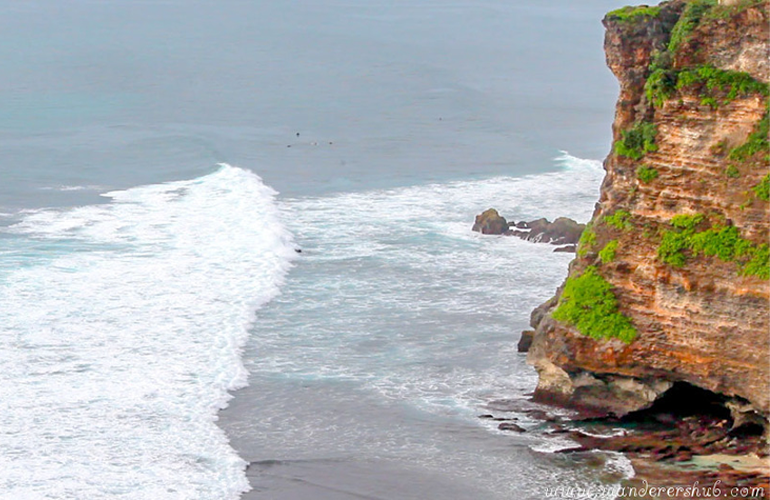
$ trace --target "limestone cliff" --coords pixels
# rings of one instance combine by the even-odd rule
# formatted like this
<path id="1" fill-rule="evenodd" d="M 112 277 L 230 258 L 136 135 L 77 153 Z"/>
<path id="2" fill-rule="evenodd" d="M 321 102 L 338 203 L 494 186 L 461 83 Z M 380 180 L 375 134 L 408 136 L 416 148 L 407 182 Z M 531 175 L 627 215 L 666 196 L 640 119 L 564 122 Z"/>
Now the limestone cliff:
<path id="1" fill-rule="evenodd" d="M 767 419 L 770 414 L 770 333 L 768 263 L 768 165 L 767 118 L 770 71 L 768 48 L 770 1 L 717 2 L 713 0 L 674 0 L 655 7 L 624 8 L 608 14 L 603 21 L 606 28 L 605 48 L 608 65 L 621 84 L 613 129 L 614 148 L 604 162 L 606 174 L 592 222 L 586 230 L 564 286 L 532 317 L 536 331 L 528 359 L 540 373 L 535 398 L 604 413 L 622 414 L 648 406 L 676 382 L 685 382 L 725 396 L 727 405 Z"/>

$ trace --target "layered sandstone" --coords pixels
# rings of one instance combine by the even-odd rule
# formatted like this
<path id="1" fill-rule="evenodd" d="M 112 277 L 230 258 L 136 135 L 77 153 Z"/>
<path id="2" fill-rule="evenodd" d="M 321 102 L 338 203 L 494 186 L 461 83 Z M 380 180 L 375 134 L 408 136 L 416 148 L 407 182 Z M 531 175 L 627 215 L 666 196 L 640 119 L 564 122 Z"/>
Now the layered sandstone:
<path id="1" fill-rule="evenodd" d="M 535 320 L 536 331 L 528 358 L 541 376 L 535 397 L 599 412 L 621 414 L 648 406 L 676 382 L 684 382 L 726 396 L 731 406 L 767 418 L 770 414 L 770 325 L 769 316 L 770 282 L 761 275 L 746 273 L 744 263 L 683 250 L 686 264 L 680 267 L 664 262 L 658 250 L 674 216 L 685 214 L 703 216 L 699 230 L 732 226 L 754 249 L 769 241 L 768 203 L 756 190 L 768 172 L 766 147 L 737 162 L 729 153 L 747 141 L 767 112 L 767 93 L 752 88 L 728 97 L 729 88 L 709 88 L 704 84 L 672 86 L 654 103 L 644 88 L 654 69 L 662 64 L 670 74 L 706 67 L 745 73 L 765 86 L 769 82 L 768 37 L 770 2 L 741 1 L 737 7 L 708 6 L 672 52 L 669 38 L 688 7 L 684 0 L 665 2 L 652 14 L 623 19 L 605 17 L 607 63 L 621 84 L 612 134 L 616 145 L 604 163 L 606 175 L 591 226 L 594 237 L 583 242 L 577 257 L 570 266 L 570 278 L 580 277 L 590 266 L 610 284 L 620 312 L 636 328 L 636 337 L 628 343 L 616 338 L 590 338 L 574 326 L 552 318 L 564 287 Z M 638 124 L 651 124 L 655 129 L 654 146 L 634 158 L 619 153 L 617 143 Z M 608 224 L 608 217 L 627 212 L 620 224 Z M 600 252 L 616 240 L 612 257 Z M 639 168 L 655 174 L 643 179 Z"/>

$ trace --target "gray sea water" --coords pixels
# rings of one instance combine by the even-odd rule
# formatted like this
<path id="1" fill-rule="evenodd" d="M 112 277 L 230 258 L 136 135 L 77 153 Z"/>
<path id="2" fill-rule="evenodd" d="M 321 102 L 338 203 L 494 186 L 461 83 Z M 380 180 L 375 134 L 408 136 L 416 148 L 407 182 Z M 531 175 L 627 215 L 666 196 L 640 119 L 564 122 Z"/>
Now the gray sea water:
<path id="1" fill-rule="evenodd" d="M 475 214 L 493 205 L 513 220 L 565 216 L 587 221 L 597 198 L 618 86 L 604 64 L 601 18 L 618 0 L 399 1 L 86 1 L 0 1 L 0 344 L 0 499 L 238 499 L 375 499 L 543 499 L 545 486 L 609 484 L 630 472 L 618 456 L 571 458 L 551 452 L 566 444 L 544 434 L 539 422 L 495 404 L 498 399 L 524 401 L 537 379 L 514 346 L 533 306 L 548 298 L 564 277 L 571 256 L 516 239 L 480 236 L 469 231 Z M 526 434 L 504 433 L 478 415 L 488 413 L 518 418 Z"/>

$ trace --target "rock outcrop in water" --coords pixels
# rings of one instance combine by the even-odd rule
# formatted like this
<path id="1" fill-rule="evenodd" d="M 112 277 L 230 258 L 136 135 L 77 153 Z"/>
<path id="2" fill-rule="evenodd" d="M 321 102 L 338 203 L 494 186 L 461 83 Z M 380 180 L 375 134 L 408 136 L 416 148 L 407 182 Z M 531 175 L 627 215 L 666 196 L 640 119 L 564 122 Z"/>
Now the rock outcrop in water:
<path id="1" fill-rule="evenodd" d="M 496 209 L 491 208 L 476 216 L 472 230 L 483 234 L 496 235 L 504 234 L 509 229 L 509 225 L 505 218 L 499 215 Z"/>
<path id="2" fill-rule="evenodd" d="M 533 322 L 536 332 L 527 358 L 540 374 L 535 399 L 580 408 L 596 414 L 622 415 L 650 406 L 675 384 L 705 389 L 719 396 L 732 411 L 734 422 L 743 417 L 766 422 L 770 412 L 770 341 L 768 244 L 768 84 L 770 77 L 768 46 L 770 2 L 745 0 L 729 6 L 706 0 L 673 0 L 656 7 L 622 8 L 604 17 L 606 62 L 621 84 L 613 129 L 614 148 L 604 163 L 606 174 L 597 208 L 580 242 L 576 259 L 571 263 L 567 280 Z"/>
<path id="3" fill-rule="evenodd" d="M 517 229 L 513 229 L 510 234 L 517 236 L 528 241 L 547 243 L 555 245 L 564 245 L 577 244 L 582 233 L 585 228 L 585 224 L 580 224 L 570 218 L 560 217 L 551 222 L 544 218 L 528 222 L 521 222 L 515 225 Z"/>
<path id="4" fill-rule="evenodd" d="M 580 224 L 570 218 L 560 217 L 551 222 L 545 218 L 535 220 L 527 222 L 523 221 L 510 225 L 505 218 L 499 215 L 497 210 L 491 208 L 476 216 L 472 230 L 484 234 L 498 235 L 502 234 L 516 236 L 527 241 L 542 243 L 549 243 L 553 245 L 567 245 L 556 251 L 574 251 L 574 247 L 578 242 L 582 233 L 585 228 L 585 224 Z"/>

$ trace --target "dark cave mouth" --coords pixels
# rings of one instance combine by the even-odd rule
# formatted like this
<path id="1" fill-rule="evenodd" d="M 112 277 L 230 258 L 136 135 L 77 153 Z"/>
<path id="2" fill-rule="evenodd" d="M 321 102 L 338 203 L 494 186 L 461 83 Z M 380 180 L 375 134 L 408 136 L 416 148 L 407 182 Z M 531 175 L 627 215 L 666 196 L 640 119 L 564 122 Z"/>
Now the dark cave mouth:
<path id="1" fill-rule="evenodd" d="M 728 404 L 731 398 L 696 386 L 686 382 L 675 382 L 672 387 L 660 396 L 650 407 L 627 414 L 622 420 L 628 422 L 644 425 L 653 425 L 674 426 L 679 422 L 685 419 L 696 417 L 707 425 L 727 421 L 731 428 L 730 435 L 738 437 L 762 435 L 765 431 L 764 419 L 755 414 L 756 418 L 745 419 L 737 427 Z"/>

